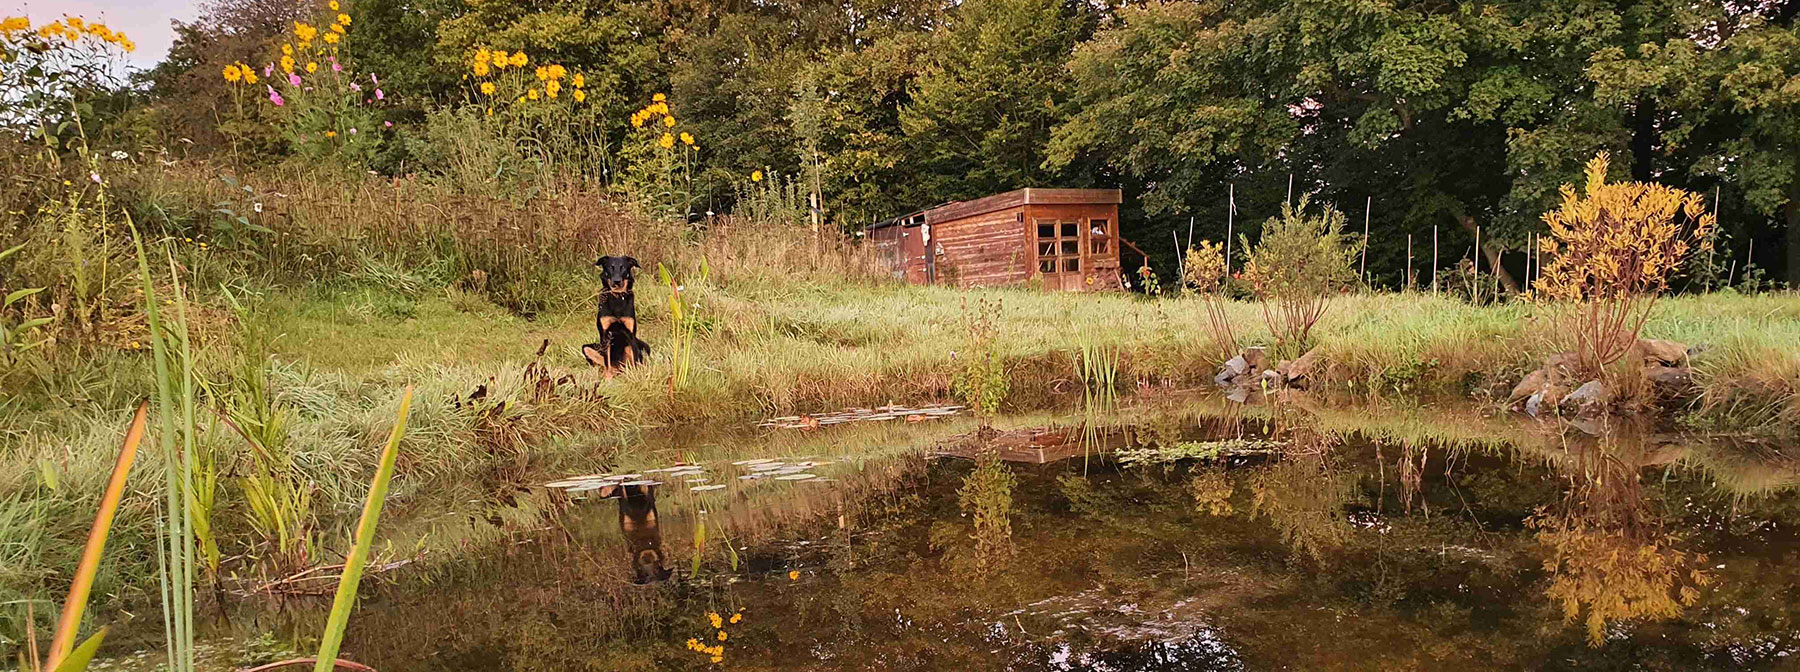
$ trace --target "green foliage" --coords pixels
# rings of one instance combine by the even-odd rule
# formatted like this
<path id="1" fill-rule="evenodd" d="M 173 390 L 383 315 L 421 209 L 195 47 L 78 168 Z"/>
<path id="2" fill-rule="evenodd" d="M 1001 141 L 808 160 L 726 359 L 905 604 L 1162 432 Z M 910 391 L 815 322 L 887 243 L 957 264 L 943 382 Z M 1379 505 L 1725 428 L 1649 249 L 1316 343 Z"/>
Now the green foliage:
<path id="1" fill-rule="evenodd" d="M 1014 506 L 1013 490 L 1018 486 L 1018 480 L 1006 463 L 993 454 L 989 453 L 977 458 L 975 468 L 966 478 L 957 492 L 958 505 L 963 514 L 971 519 L 973 528 L 970 537 L 974 543 L 974 570 L 977 575 L 984 575 L 998 569 L 1017 553 L 1012 541 L 1011 518 Z"/>
<path id="2" fill-rule="evenodd" d="M 354 608 L 361 578 L 373 546 L 376 528 L 389 490 L 412 402 L 413 388 L 409 384 L 401 397 L 393 427 L 383 450 L 358 523 L 351 552 L 345 561 L 332 606 L 324 628 L 314 672 L 332 672 L 348 623 L 350 613 Z"/>
<path id="3" fill-rule="evenodd" d="M 953 355 L 960 363 L 951 380 L 951 391 L 981 415 L 996 414 L 1010 390 L 1010 384 L 1001 355 L 998 351 L 997 324 L 1002 308 L 1000 300 L 979 299 L 972 311 L 965 300 L 963 307 L 962 324 L 966 335 L 965 348 L 960 354 Z"/>
<path id="4" fill-rule="evenodd" d="M 1302 197 L 1298 204 L 1283 204 L 1280 216 L 1268 220 L 1263 226 L 1261 236 L 1253 246 L 1245 235 L 1240 243 L 1247 252 L 1243 276 L 1260 300 L 1265 301 L 1264 316 L 1270 330 L 1284 347 L 1297 352 L 1305 348 L 1313 327 L 1327 310 L 1333 297 L 1353 286 L 1357 280 L 1355 261 L 1363 243 L 1359 240 L 1345 235 L 1342 230 L 1345 218 L 1342 212 L 1328 206 L 1316 217 L 1307 215 L 1308 197 Z"/>

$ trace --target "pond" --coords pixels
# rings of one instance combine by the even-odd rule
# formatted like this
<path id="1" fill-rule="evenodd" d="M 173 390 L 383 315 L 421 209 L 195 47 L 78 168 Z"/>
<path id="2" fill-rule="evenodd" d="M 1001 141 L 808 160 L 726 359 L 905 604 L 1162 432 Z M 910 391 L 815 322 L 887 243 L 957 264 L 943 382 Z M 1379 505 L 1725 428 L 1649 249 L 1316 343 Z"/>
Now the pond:
<path id="1" fill-rule="evenodd" d="M 464 539 L 454 558 L 391 574 L 369 590 L 352 620 L 344 656 L 385 672 L 479 670 L 652 670 L 726 668 L 802 670 L 1110 670 L 1787 669 L 1800 645 L 1800 535 L 1800 449 L 1742 438 L 1697 435 L 1619 423 L 1533 421 L 1465 406 L 1315 405 L 1246 406 L 1215 399 L 1175 399 L 1137 405 L 1095 424 L 1078 417 L 1000 418 L 985 430 L 966 417 L 779 430 L 700 440 L 648 434 L 643 442 L 686 446 L 656 453 L 694 457 L 691 465 L 636 465 L 529 491 L 512 514 L 494 516 L 487 537 Z M 294 599 L 279 607 L 213 626 L 219 634 L 315 632 L 323 605 Z"/>

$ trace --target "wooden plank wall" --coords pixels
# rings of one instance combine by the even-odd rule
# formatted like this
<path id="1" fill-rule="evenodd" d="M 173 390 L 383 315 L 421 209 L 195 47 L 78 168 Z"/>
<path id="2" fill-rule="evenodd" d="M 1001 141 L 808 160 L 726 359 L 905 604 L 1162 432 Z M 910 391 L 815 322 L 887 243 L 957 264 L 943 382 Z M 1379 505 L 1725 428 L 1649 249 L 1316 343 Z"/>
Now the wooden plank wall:
<path id="1" fill-rule="evenodd" d="M 940 284 L 954 282 L 957 287 L 993 286 L 1026 280 L 1034 260 L 1022 234 L 1025 225 L 1018 220 L 1023 209 L 1014 207 L 932 225 L 932 244 L 943 248 L 943 255 L 938 257 L 938 276 Z"/>

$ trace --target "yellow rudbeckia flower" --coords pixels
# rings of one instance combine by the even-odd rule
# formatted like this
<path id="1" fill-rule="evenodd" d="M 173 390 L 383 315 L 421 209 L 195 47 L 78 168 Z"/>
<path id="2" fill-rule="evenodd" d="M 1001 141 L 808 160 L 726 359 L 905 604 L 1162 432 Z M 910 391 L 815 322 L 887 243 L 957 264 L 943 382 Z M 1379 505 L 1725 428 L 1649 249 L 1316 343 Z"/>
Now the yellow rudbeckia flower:
<path id="1" fill-rule="evenodd" d="M 520 52 L 514 52 L 510 57 L 509 61 L 512 66 L 517 67 L 524 67 L 529 61 L 527 55 L 522 51 Z"/>
<path id="2" fill-rule="evenodd" d="M 492 96 L 495 92 L 496 88 L 494 83 L 490 81 L 491 82 L 482 82 L 480 86 L 480 90 L 483 94 Z"/>
<path id="3" fill-rule="evenodd" d="M 534 101 L 540 99 L 540 91 L 534 88 L 528 91 L 527 96 L 529 99 Z"/>
<path id="4" fill-rule="evenodd" d="M 573 94 L 573 96 L 576 102 L 585 102 L 586 96 L 585 91 L 580 89 L 576 89 Z"/>
<path id="5" fill-rule="evenodd" d="M 224 80 L 230 83 L 236 83 L 242 80 L 242 74 L 235 63 L 225 66 L 223 73 Z"/>
<path id="6" fill-rule="evenodd" d="M 662 93 L 655 93 L 652 98 L 653 102 L 664 102 L 666 99 L 666 95 Z"/>

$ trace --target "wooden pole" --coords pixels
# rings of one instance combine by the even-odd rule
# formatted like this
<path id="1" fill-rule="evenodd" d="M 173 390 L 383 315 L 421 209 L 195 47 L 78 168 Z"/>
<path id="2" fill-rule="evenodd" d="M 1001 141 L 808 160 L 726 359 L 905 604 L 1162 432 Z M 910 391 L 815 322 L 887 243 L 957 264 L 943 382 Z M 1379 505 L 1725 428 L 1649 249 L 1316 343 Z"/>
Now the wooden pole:
<path id="1" fill-rule="evenodd" d="M 1734 284 L 1735 276 L 1735 269 L 1737 264 L 1735 259 L 1732 259 L 1726 287 L 1729 288 Z"/>
<path id="2" fill-rule="evenodd" d="M 1178 276 L 1176 279 L 1178 283 L 1181 283 L 1185 277 L 1185 256 L 1181 248 L 1179 235 L 1175 230 L 1171 230 L 1172 244 L 1176 254 Z"/>
<path id="3" fill-rule="evenodd" d="M 1438 293 L 1439 243 L 1438 231 L 1439 227 L 1435 224 L 1433 227 L 1433 248 L 1431 269 L 1433 274 L 1430 282 L 1431 290 L 1434 295 Z"/>
<path id="4" fill-rule="evenodd" d="M 1368 284 L 1366 269 L 1367 254 L 1370 238 L 1370 212 L 1372 208 L 1372 196 L 1368 196 L 1366 201 L 1365 210 L 1365 223 L 1359 273 L 1364 284 Z"/>
<path id="5" fill-rule="evenodd" d="M 1479 264 L 1482 252 L 1481 243 L 1481 226 L 1476 227 L 1475 243 L 1473 252 L 1474 266 L 1474 270 L 1472 282 L 1472 297 L 1475 304 L 1479 305 Z"/>
<path id="6" fill-rule="evenodd" d="M 1186 249 L 1192 249 L 1193 246 L 1192 241 L 1195 223 L 1195 218 L 1190 215 L 1190 223 L 1188 231 Z"/>
<path id="7" fill-rule="evenodd" d="M 1293 175 L 1294 174 L 1290 173 L 1288 182 L 1287 193 L 1287 202 L 1291 204 L 1292 202 L 1293 179 Z"/>
<path id="8" fill-rule="evenodd" d="M 1227 279 L 1231 277 L 1230 268 L 1234 241 L 1233 236 L 1233 230 L 1235 210 L 1235 201 L 1234 184 L 1228 184 L 1228 227 L 1226 239 L 1225 270 Z"/>
<path id="9" fill-rule="evenodd" d="M 1407 237 L 1407 259 L 1405 279 L 1405 285 L 1403 291 L 1410 292 L 1414 284 L 1413 269 L 1413 235 L 1409 233 Z"/>

